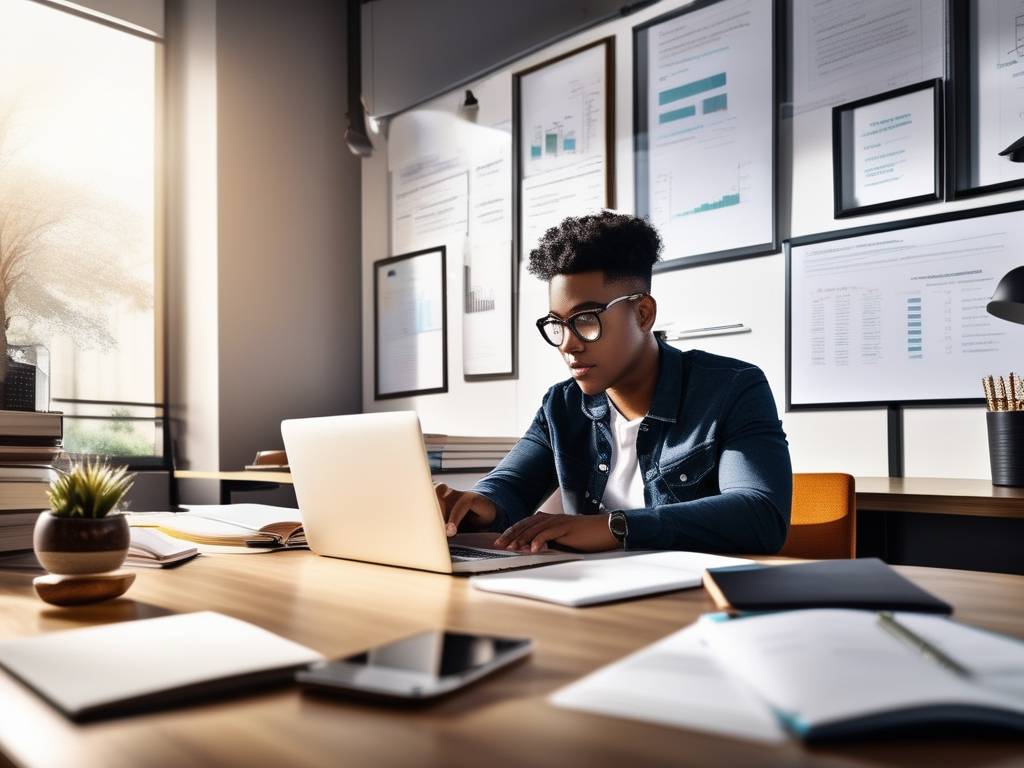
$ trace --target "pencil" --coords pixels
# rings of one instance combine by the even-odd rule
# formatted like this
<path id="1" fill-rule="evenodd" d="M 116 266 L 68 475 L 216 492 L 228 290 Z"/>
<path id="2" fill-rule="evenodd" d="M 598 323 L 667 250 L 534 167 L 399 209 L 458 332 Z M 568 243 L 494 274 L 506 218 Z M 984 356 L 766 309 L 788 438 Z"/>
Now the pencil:
<path id="1" fill-rule="evenodd" d="M 1007 410 L 1006 406 L 1005 383 L 1003 377 L 1001 376 L 995 379 L 995 388 L 996 410 L 999 411 L 1003 411 Z"/>
<path id="2" fill-rule="evenodd" d="M 1013 411 L 1018 410 L 1017 389 L 1018 391 L 1017 378 L 1014 372 L 1010 371 L 1008 378 L 1008 410 Z"/>
<path id="3" fill-rule="evenodd" d="M 984 376 L 982 379 L 983 388 L 988 410 L 992 412 L 996 410 L 995 406 L 994 389 L 991 376 Z"/>

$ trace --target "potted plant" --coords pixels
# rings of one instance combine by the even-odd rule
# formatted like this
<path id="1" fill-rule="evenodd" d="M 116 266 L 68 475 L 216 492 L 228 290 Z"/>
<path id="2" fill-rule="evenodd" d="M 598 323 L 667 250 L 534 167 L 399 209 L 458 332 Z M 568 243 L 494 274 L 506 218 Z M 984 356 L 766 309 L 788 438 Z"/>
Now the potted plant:
<path id="1" fill-rule="evenodd" d="M 35 525 L 33 541 L 35 553 L 41 564 L 53 574 L 69 575 L 102 573 L 118 569 L 125 560 L 130 540 L 130 532 L 127 520 L 118 510 L 118 506 L 133 483 L 135 476 L 124 467 L 113 467 L 99 460 L 88 460 L 76 464 L 51 483 L 48 495 L 51 509 L 41 513 Z"/>

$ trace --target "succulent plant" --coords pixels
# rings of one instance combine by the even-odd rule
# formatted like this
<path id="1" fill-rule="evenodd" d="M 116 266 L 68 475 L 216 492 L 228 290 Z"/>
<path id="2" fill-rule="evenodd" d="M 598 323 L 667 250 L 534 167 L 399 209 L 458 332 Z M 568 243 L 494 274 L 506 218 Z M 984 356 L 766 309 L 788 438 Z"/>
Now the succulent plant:
<path id="1" fill-rule="evenodd" d="M 128 473 L 127 466 L 113 467 L 103 461 L 87 459 L 83 462 L 72 465 L 70 470 L 51 482 L 48 495 L 52 512 L 56 517 L 102 518 L 116 508 L 133 484 L 136 475 Z"/>

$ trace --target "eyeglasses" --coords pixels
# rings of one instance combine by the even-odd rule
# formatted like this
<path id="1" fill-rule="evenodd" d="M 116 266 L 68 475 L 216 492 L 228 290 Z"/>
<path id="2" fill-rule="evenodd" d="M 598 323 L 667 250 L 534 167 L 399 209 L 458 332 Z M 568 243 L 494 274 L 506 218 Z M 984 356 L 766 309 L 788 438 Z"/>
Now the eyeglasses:
<path id="1" fill-rule="evenodd" d="M 625 301 L 634 301 L 648 294 L 641 292 L 615 298 L 599 308 L 589 309 L 572 314 L 564 321 L 552 315 L 548 315 L 537 320 L 536 324 L 544 340 L 552 346 L 558 347 L 562 344 L 565 337 L 565 328 L 569 328 L 577 338 L 584 342 L 594 342 L 600 340 L 602 333 L 602 327 L 600 315 L 616 304 Z"/>

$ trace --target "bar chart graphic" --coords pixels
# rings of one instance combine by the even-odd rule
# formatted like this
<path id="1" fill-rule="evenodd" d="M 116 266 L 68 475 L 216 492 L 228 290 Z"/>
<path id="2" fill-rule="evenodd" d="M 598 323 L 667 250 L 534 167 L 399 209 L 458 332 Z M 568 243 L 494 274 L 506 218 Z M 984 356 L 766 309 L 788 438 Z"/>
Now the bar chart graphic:
<path id="1" fill-rule="evenodd" d="M 530 146 L 530 155 L 532 159 L 539 159 L 543 157 L 556 157 L 560 155 L 575 153 L 577 144 L 574 130 L 565 128 L 565 126 L 557 123 L 547 128 L 540 126 L 534 126 L 533 133 L 534 138 Z"/>
<path id="2" fill-rule="evenodd" d="M 661 91 L 657 94 L 659 107 L 670 107 L 666 111 L 658 112 L 658 124 L 662 126 L 682 121 L 701 115 L 710 115 L 716 113 L 726 112 L 728 108 L 728 93 L 724 92 L 696 99 L 702 95 L 717 89 L 724 88 L 727 82 L 727 73 L 722 72 Z M 692 99 L 691 103 L 679 104 L 679 102 Z"/>
<path id="3" fill-rule="evenodd" d="M 906 306 L 907 332 L 907 351 L 910 359 L 923 359 L 922 330 L 922 298 L 918 296 L 907 297 Z"/>
<path id="4" fill-rule="evenodd" d="M 684 203 L 679 201 L 687 196 L 692 200 L 692 188 L 697 185 L 686 184 L 685 188 L 679 189 L 683 181 L 678 174 L 659 174 L 655 179 L 653 209 L 655 222 L 669 221 L 712 212 L 740 205 L 743 199 L 742 192 L 744 177 L 743 163 L 739 163 L 734 170 L 735 182 L 732 188 L 716 196 L 708 196 L 708 199 Z"/>
<path id="5" fill-rule="evenodd" d="M 485 288 L 479 285 L 474 285 L 472 277 L 473 273 L 471 267 L 467 264 L 464 268 L 464 314 L 471 314 L 495 311 L 495 299 L 493 287 Z"/>

